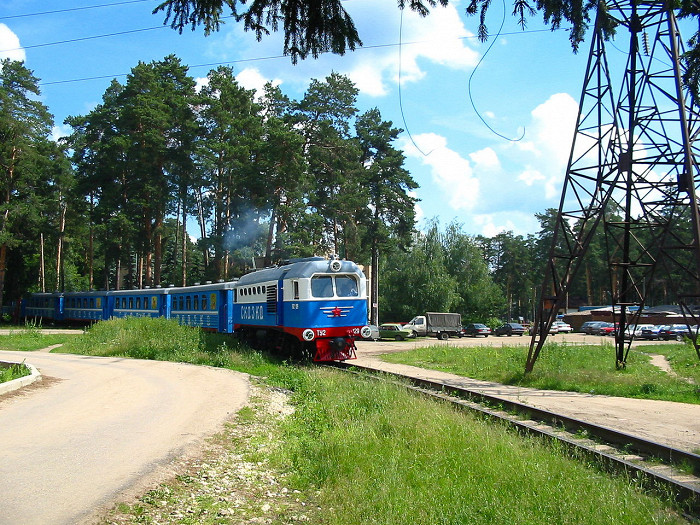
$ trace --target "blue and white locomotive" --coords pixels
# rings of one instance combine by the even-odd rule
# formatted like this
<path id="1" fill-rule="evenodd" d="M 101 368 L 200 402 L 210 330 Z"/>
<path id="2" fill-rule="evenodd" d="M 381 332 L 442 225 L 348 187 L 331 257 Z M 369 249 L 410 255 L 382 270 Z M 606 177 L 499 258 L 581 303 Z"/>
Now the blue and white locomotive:
<path id="1" fill-rule="evenodd" d="M 355 357 L 355 340 L 368 336 L 366 279 L 360 267 L 351 261 L 314 257 L 294 261 L 280 266 L 254 271 L 235 281 L 191 286 L 130 290 L 33 294 L 22 303 L 22 317 L 39 318 L 61 322 L 90 322 L 128 316 L 176 318 L 181 324 L 237 335 L 255 346 L 265 345 L 286 353 L 312 356 L 314 361 L 347 360 Z"/>

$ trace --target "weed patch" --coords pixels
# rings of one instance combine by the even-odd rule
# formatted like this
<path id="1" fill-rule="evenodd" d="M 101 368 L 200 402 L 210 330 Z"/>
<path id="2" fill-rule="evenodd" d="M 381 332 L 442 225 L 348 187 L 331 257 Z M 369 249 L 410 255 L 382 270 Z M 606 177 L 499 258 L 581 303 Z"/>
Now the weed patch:
<path id="1" fill-rule="evenodd" d="M 12 364 L 0 363 L 0 383 L 8 382 L 23 377 L 27 376 L 31 374 L 31 372 L 29 368 L 23 364 Z"/>

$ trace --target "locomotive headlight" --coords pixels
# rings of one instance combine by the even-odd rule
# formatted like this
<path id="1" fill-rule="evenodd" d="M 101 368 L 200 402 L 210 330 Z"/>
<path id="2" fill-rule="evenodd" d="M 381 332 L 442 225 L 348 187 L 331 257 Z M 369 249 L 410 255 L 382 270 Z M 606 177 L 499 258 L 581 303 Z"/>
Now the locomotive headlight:
<path id="1" fill-rule="evenodd" d="M 369 338 L 371 335 L 371 330 L 369 326 L 363 326 L 361 329 L 361 336 L 364 338 Z"/>
<path id="2" fill-rule="evenodd" d="M 330 269 L 334 272 L 339 272 L 342 266 L 342 262 L 339 260 L 332 260 L 330 264 Z"/>
<path id="3" fill-rule="evenodd" d="M 314 331 L 310 329 L 307 329 L 303 331 L 302 335 L 303 339 L 307 341 L 311 341 L 313 340 L 315 336 Z"/>

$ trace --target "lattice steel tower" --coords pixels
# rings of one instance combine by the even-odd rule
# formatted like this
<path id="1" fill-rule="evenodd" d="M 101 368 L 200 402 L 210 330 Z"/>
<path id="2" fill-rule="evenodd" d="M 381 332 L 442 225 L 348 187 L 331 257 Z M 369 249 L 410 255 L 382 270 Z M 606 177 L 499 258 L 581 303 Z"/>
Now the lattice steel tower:
<path id="1" fill-rule="evenodd" d="M 607 3 L 607 15 L 618 21 L 615 44 L 628 37 L 626 66 L 622 78 L 615 79 L 609 67 L 599 16 L 595 26 L 579 108 L 579 112 L 552 243 L 538 305 L 526 368 L 531 371 L 557 313 L 564 305 L 571 284 L 594 235 L 604 234 L 614 318 L 619 324 L 615 341 L 617 366 L 624 368 L 631 341 L 624 338 L 625 327 L 636 323 L 654 286 L 664 282 L 679 304 L 687 325 L 699 324 L 695 306 L 700 304 L 700 219 L 696 195 L 700 181 L 698 152 L 700 123 L 697 102 L 683 86 L 680 59 L 683 46 L 673 10 L 663 1 L 632 1 Z M 699 357 L 697 333 L 691 335 Z"/>

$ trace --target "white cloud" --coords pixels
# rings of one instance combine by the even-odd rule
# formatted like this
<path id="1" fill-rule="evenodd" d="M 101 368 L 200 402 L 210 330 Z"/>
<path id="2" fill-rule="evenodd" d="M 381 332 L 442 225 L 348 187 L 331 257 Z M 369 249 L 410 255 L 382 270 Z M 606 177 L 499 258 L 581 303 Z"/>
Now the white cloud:
<path id="1" fill-rule="evenodd" d="M 408 141 L 404 141 L 403 150 L 406 155 L 418 158 L 423 164 L 429 166 L 433 180 L 439 190 L 443 192 L 446 201 L 450 207 L 456 210 L 472 208 L 477 202 L 479 197 L 479 181 L 473 174 L 472 168 L 468 160 L 446 146 L 447 141 L 444 137 L 431 133 L 415 136 L 414 139 L 418 147 Z"/>
<path id="2" fill-rule="evenodd" d="M 19 37 L 7 26 L 4 24 L 0 23 L 0 59 L 6 59 L 8 58 L 14 61 L 26 61 L 26 54 L 24 49 L 20 45 Z"/>
<path id="3" fill-rule="evenodd" d="M 278 78 L 271 79 L 267 78 L 256 68 L 246 68 L 236 75 L 236 79 L 239 84 L 247 90 L 254 89 L 258 98 L 262 96 L 264 87 L 267 82 L 271 82 L 274 86 L 278 86 L 282 84 L 282 80 Z"/>
<path id="4" fill-rule="evenodd" d="M 532 137 L 532 141 L 526 141 L 520 144 L 521 149 L 533 152 L 540 157 L 554 170 L 562 172 L 566 167 L 570 152 L 573 139 L 578 111 L 578 104 L 568 93 L 559 93 L 550 96 L 548 100 L 538 106 L 531 112 L 532 118 L 532 124 L 528 130 L 528 136 Z"/>
<path id="5" fill-rule="evenodd" d="M 417 201 L 414 206 L 415 214 L 415 219 L 416 223 L 421 222 L 425 216 L 425 214 L 422 208 Z M 408 191 L 407 194 L 411 197 L 417 199 L 419 198 L 417 192 L 413 191 Z"/>
<path id="6" fill-rule="evenodd" d="M 486 237 L 493 237 L 497 234 L 510 231 L 517 235 L 525 235 L 538 229 L 538 222 L 531 213 L 515 212 L 506 212 L 508 213 L 474 215 L 471 219 L 473 223 L 479 227 L 480 234 Z"/>
<path id="7" fill-rule="evenodd" d="M 535 169 L 530 169 L 528 168 L 521 173 L 516 179 L 523 182 L 528 186 L 533 186 L 537 182 L 543 181 L 547 179 L 542 173 Z"/>
<path id="8" fill-rule="evenodd" d="M 71 134 L 72 130 L 71 126 L 65 125 L 56 125 L 52 128 L 51 135 L 51 140 L 57 142 L 61 138 L 65 137 Z"/>
<path id="9" fill-rule="evenodd" d="M 480 225 L 482 235 L 486 237 L 493 237 L 501 233 L 508 231 L 515 231 L 516 229 L 512 221 L 508 221 L 504 224 L 498 225 L 494 224 L 494 216 L 489 215 L 474 216 L 474 222 Z"/>
<path id="10" fill-rule="evenodd" d="M 476 169 L 493 170 L 500 168 L 500 162 L 497 154 L 492 148 L 488 147 L 470 154 L 469 155 L 470 159 L 474 162 Z"/>
<path id="11" fill-rule="evenodd" d="M 465 28 L 458 12 L 456 2 L 452 2 L 447 7 L 437 7 L 431 10 L 430 16 L 423 17 L 408 9 L 404 10 L 402 39 L 406 44 L 403 50 L 404 59 L 423 57 L 435 63 L 456 69 L 465 69 L 473 67 L 478 62 L 478 52 L 464 46 L 464 39 L 474 35 Z M 420 42 L 414 45 L 409 42 Z"/>
<path id="12" fill-rule="evenodd" d="M 464 25 L 459 15 L 457 3 L 453 2 L 447 6 L 433 8 L 427 17 L 423 17 L 407 8 L 403 14 L 403 24 L 401 25 L 401 13 L 393 14 L 394 18 L 398 17 L 395 41 L 401 43 L 400 48 L 390 48 L 382 52 L 384 59 L 368 62 L 374 69 L 374 76 L 384 78 L 388 73 L 394 83 L 419 82 L 425 78 L 426 73 L 419 64 L 420 60 L 457 70 L 466 70 L 475 66 L 479 58 L 479 53 L 465 45 L 465 38 L 473 35 Z M 365 9 L 364 13 L 372 13 L 372 9 Z"/>
<path id="13" fill-rule="evenodd" d="M 209 78 L 207 77 L 198 77 L 196 78 L 195 79 L 195 90 L 198 94 L 204 87 L 209 85 Z"/>

